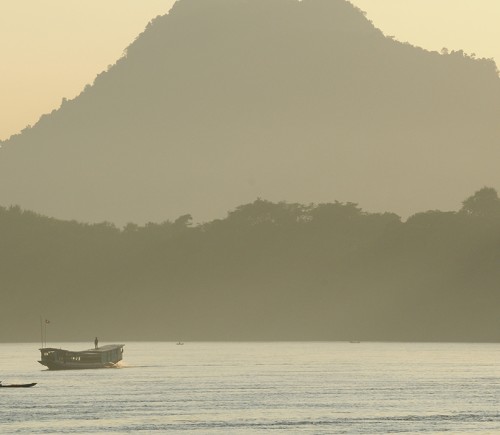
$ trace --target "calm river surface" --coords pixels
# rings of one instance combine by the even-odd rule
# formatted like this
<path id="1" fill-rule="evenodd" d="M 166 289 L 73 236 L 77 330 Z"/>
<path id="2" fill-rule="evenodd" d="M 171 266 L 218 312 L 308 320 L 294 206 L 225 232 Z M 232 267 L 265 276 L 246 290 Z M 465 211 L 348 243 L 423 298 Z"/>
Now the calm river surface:
<path id="1" fill-rule="evenodd" d="M 78 371 L 48 371 L 36 362 L 39 355 L 37 344 L 0 344 L 0 378 L 4 384 L 38 382 L 35 387 L 28 389 L 0 389 L 0 434 L 23 433 L 156 433 L 242 434 L 265 433 L 364 434 L 438 434 L 500 434 L 500 344 L 433 344 L 316 342 L 298 343 L 186 343 L 182 347 L 172 343 L 126 343 L 122 368 Z M 92 347 L 90 343 L 48 343 L 52 346 L 80 350 Z"/>

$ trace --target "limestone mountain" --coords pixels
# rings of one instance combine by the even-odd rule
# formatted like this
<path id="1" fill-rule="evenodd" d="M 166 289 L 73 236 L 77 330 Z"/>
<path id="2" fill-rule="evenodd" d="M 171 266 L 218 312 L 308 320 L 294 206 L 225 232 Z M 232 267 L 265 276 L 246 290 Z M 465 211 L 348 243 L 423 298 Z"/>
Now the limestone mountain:
<path id="1" fill-rule="evenodd" d="M 100 75 L 75 98 L 0 145 L 0 205 L 16 204 L 51 216 L 88 221 L 110 220 L 117 223 L 159 221 L 190 212 L 197 221 L 221 216 L 227 210 L 261 196 L 271 200 L 313 202 L 350 199 L 361 203 L 369 210 L 389 210 L 402 214 L 439 207 L 456 208 L 465 194 L 482 185 L 500 186 L 500 127 L 500 80 L 493 60 L 476 59 L 461 52 L 431 52 L 386 37 L 356 7 L 344 0 L 179 0 L 168 14 L 154 19 L 114 65 Z"/>

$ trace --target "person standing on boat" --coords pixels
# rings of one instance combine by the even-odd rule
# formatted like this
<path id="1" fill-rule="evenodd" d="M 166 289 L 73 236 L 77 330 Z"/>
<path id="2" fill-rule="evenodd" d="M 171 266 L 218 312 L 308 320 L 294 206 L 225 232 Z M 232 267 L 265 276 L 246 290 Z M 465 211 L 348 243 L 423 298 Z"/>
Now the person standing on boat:
<path id="1" fill-rule="evenodd" d="M 98 339 L 96 336 L 94 341 L 95 347 L 96 350 L 98 347 Z"/>

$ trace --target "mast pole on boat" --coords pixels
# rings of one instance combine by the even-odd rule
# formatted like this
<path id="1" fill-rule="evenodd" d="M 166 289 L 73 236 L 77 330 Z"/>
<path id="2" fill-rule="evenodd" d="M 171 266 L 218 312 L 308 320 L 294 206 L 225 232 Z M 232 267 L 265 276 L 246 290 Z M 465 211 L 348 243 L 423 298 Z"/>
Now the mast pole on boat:
<path id="1" fill-rule="evenodd" d="M 44 324 L 44 347 L 47 347 L 47 325 L 49 322 L 49 320 L 45 319 Z"/>
<path id="2" fill-rule="evenodd" d="M 40 316 L 40 326 L 41 342 L 41 348 L 45 347 L 44 346 L 43 333 L 43 327 L 42 316 Z"/>

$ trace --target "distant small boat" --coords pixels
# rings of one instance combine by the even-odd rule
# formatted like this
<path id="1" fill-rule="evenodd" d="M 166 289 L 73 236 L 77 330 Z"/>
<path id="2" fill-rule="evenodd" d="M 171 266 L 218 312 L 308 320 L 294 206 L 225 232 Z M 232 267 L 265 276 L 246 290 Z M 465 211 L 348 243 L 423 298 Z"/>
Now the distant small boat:
<path id="1" fill-rule="evenodd" d="M 112 344 L 82 351 L 70 351 L 62 349 L 50 348 L 40 348 L 41 358 L 38 362 L 43 365 L 47 366 L 49 370 L 63 370 L 86 369 L 106 368 L 115 367 L 118 362 L 122 360 L 124 344 Z"/>
<path id="2" fill-rule="evenodd" d="M 8 384 L 4 385 L 0 380 L 0 388 L 27 388 L 32 387 L 38 383 L 19 384 Z"/>
<path id="3" fill-rule="evenodd" d="M 176 343 L 176 345 L 184 345 L 184 343 L 179 341 L 179 342 Z"/>

